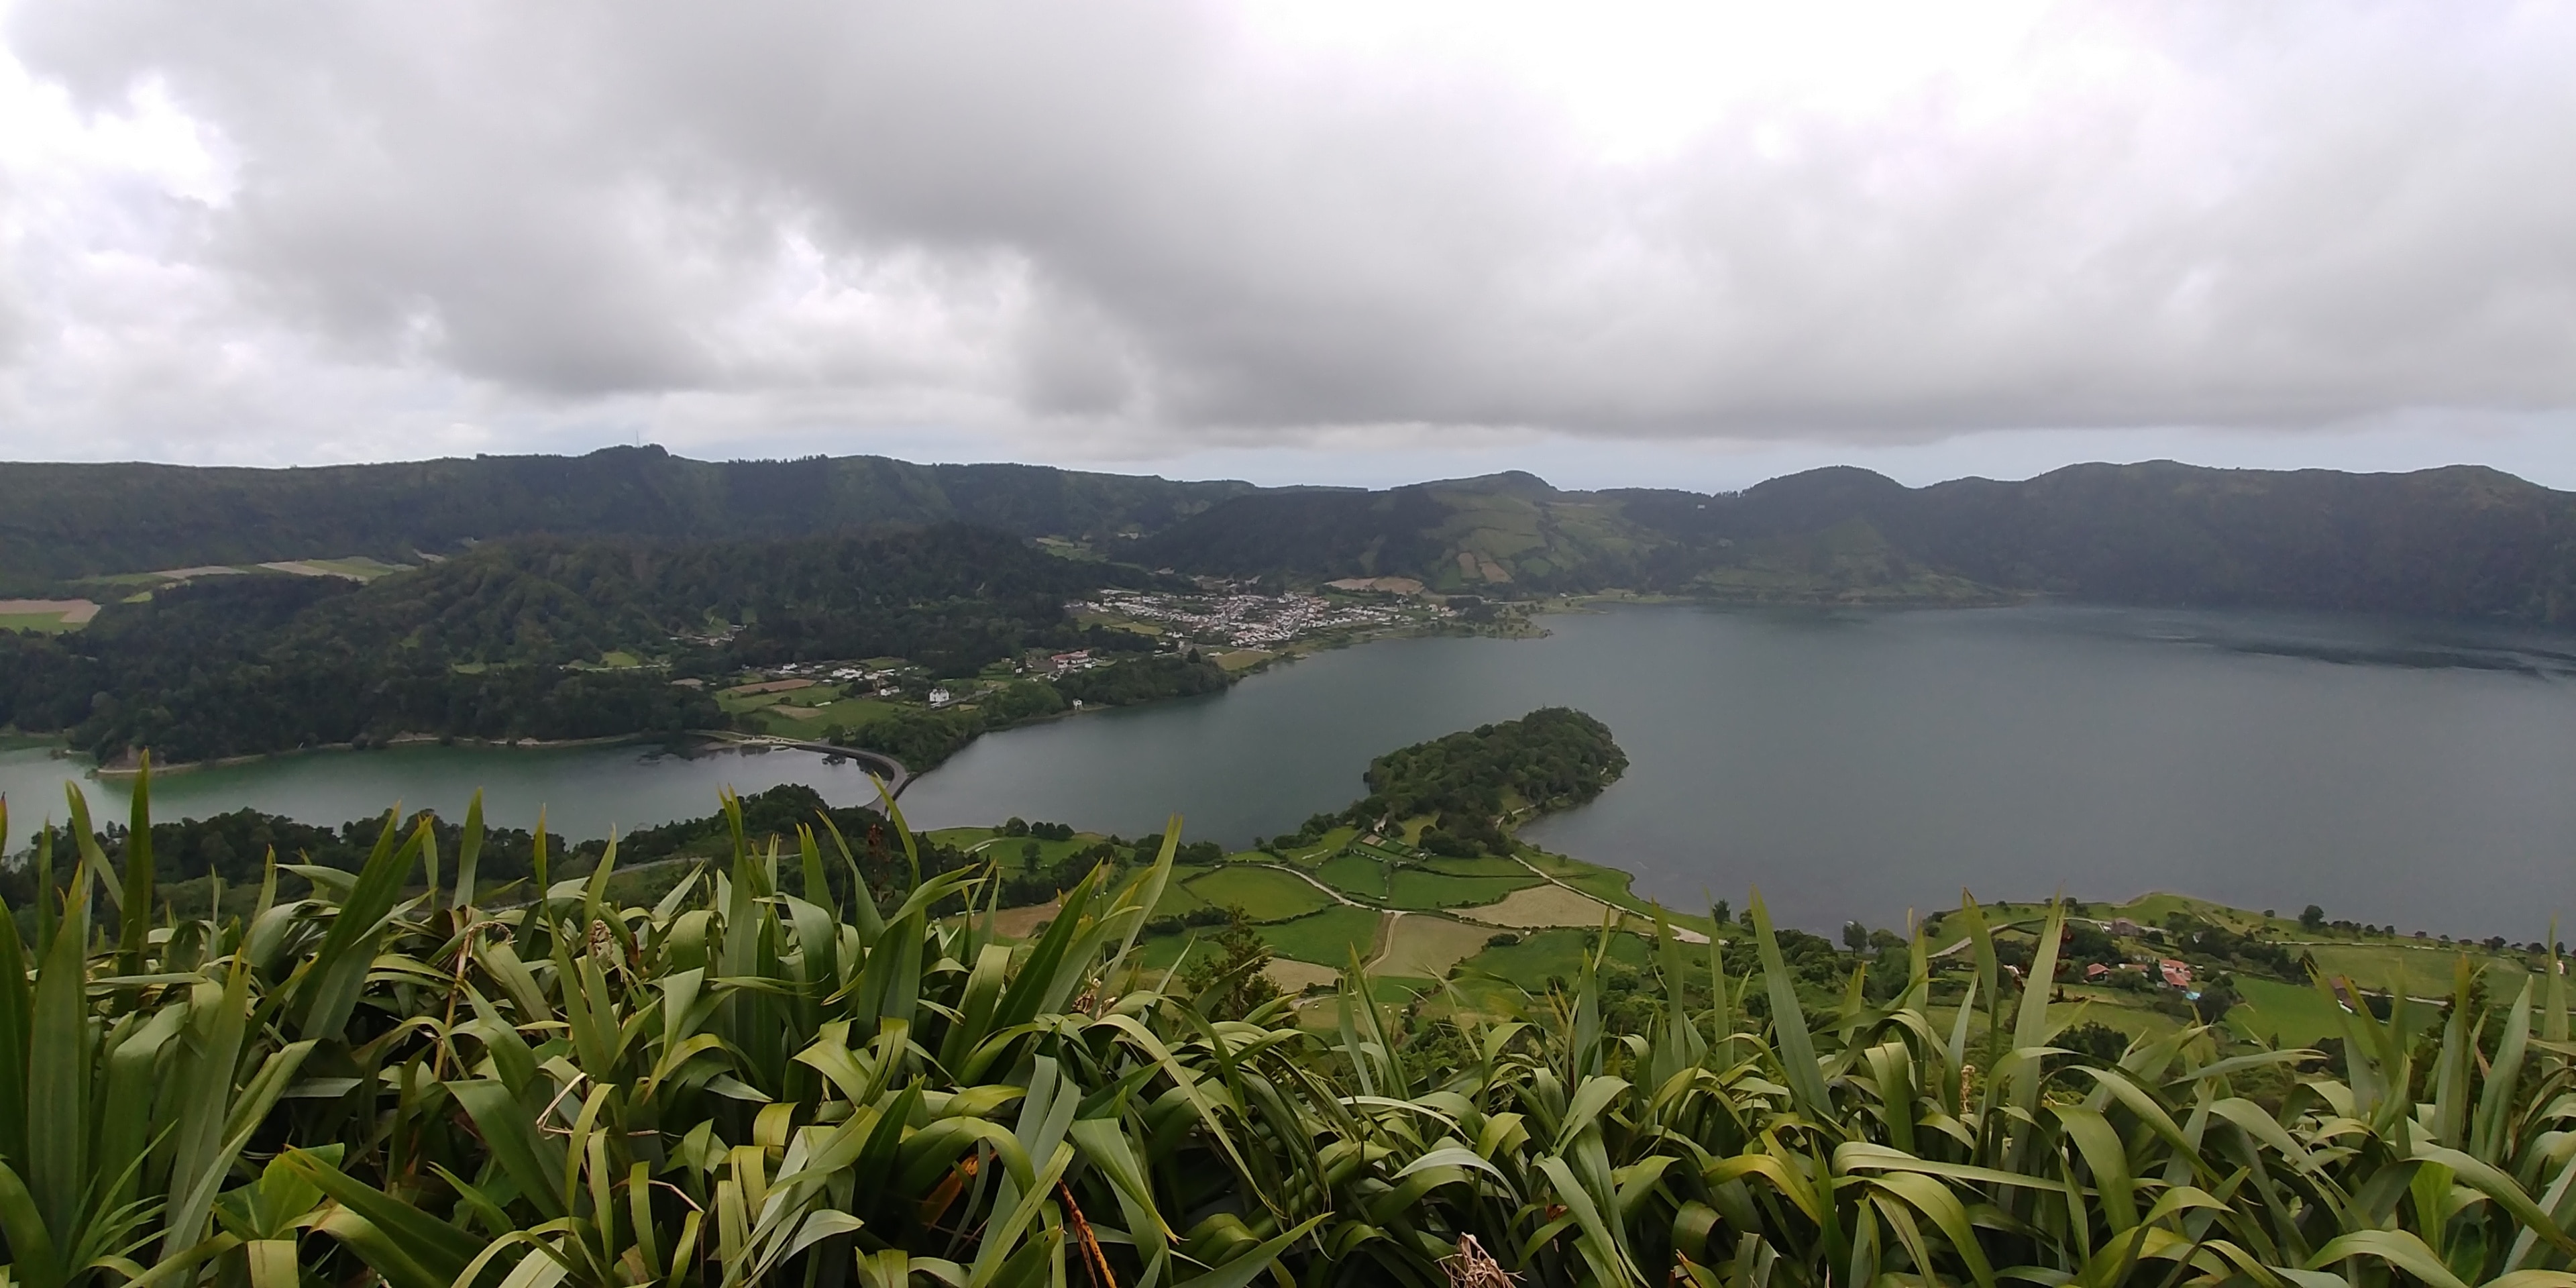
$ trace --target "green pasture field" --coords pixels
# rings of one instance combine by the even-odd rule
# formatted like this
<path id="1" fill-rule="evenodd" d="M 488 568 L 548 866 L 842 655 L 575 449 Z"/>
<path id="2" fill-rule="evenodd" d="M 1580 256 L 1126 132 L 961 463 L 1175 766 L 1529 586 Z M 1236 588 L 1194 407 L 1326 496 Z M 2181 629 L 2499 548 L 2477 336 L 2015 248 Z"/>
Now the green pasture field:
<path id="1" fill-rule="evenodd" d="M 1437 856 L 1427 856 L 1418 861 L 1421 866 L 1433 871 L 1456 876 L 1485 877 L 1509 877 L 1529 879 L 1529 870 L 1512 859 L 1494 856 L 1483 856 L 1468 858 Z"/>
<path id="2" fill-rule="evenodd" d="M 1237 864 L 1211 870 L 1187 882 L 1190 891 L 1208 904 L 1217 907 L 1240 906 L 1248 918 L 1258 922 L 1285 922 L 1335 905 L 1329 896 L 1302 878 L 1270 868 Z"/>
<path id="3" fill-rule="evenodd" d="M 1630 875 L 1533 848 L 1523 847 L 1522 857 L 1546 875 L 1604 901 L 1636 911 L 1646 911 L 1650 906 L 1629 891 Z"/>
<path id="4" fill-rule="evenodd" d="M 0 630 L 12 630 L 45 633 L 64 633 L 79 630 L 80 626 L 67 622 L 60 613 L 12 613 L 0 615 Z"/>
<path id="5" fill-rule="evenodd" d="M 1524 872 L 1516 878 L 1502 877 L 1459 876 L 1416 868 L 1403 868 L 1394 873 L 1388 902 L 1394 907 L 1414 911 L 1490 904 L 1517 890 L 1543 884 L 1541 879 Z"/>
<path id="6" fill-rule="evenodd" d="M 613 650 L 603 653 L 598 661 L 576 661 L 566 664 L 568 669 L 594 671 L 611 671 L 642 668 L 646 663 L 645 659 L 635 653 L 619 650 Z"/>
<path id="7" fill-rule="evenodd" d="M 2149 1004 L 2153 994 L 2130 993 L 2104 986 L 2069 984 L 2058 988 L 2065 1001 L 2052 1001 L 2049 1011 L 2051 1022 L 2099 1022 L 2133 1036 L 2159 1037 L 2180 1031 L 2189 1021 L 2155 1009 Z"/>
<path id="8" fill-rule="evenodd" d="M 718 690 L 714 695 L 720 709 L 729 714 L 740 714 L 766 707 L 782 700 L 787 695 L 777 692 L 739 694 Z M 804 693 L 810 690 L 798 690 L 793 692 Z"/>
<path id="9" fill-rule="evenodd" d="M 2311 1045 L 2322 1038 L 2341 1035 L 2342 1008 L 2322 995 L 2315 987 L 2241 975 L 2234 978 L 2234 987 L 2244 1002 L 2229 1013 L 2228 1021 L 2241 1031 L 2273 1045 L 2285 1048 Z"/>
<path id="10" fill-rule="evenodd" d="M 2365 989 L 2401 990 L 2414 997 L 2449 997 L 2455 986 L 2457 963 L 2465 955 L 2473 968 L 2486 971 L 2490 993 L 2507 1000 L 2530 972 L 2520 957 L 2502 958 L 2488 954 L 2482 945 L 2414 945 L 2384 938 L 2376 942 L 2344 943 L 2316 942 L 2304 946 L 2329 977 L 2347 976 Z"/>
<path id="11" fill-rule="evenodd" d="M 1382 861 L 1410 861 L 1418 856 L 1410 846 L 1398 847 L 1379 842 L 1373 843 L 1363 840 L 1354 840 L 1350 847 L 1352 853 L 1360 856 Z"/>
<path id="12" fill-rule="evenodd" d="M 1522 858 L 1557 881 L 1611 905 L 1639 914 L 1651 921 L 1660 905 L 1636 895 L 1630 888 L 1631 874 L 1525 846 L 1519 852 Z M 1670 925 L 1714 936 L 1728 933 L 1706 914 L 1707 910 L 1688 911 L 1667 907 L 1661 909 L 1664 920 Z"/>
<path id="13" fill-rule="evenodd" d="M 749 714 L 759 732 L 775 736 L 803 739 L 819 738 L 826 723 L 819 719 L 808 720 L 777 713 L 767 708 L 763 708 Z"/>
<path id="14" fill-rule="evenodd" d="M 2050 1002 L 2047 1011 L 2049 1025 L 2059 1027 L 2088 1022 L 2102 1023 L 2134 1038 L 2168 1036 L 2181 1030 L 2185 1021 L 2133 1002 L 2112 990 L 2067 985 L 2063 990 L 2066 1000 Z M 1946 1038 L 1957 1017 L 1956 1005 L 1934 1005 L 1924 1009 L 1936 1030 Z M 1971 1044 L 1983 1038 L 1972 1022 Z"/>
<path id="15" fill-rule="evenodd" d="M 1158 972 L 1167 970 L 1180 960 L 1184 948 L 1198 940 L 1200 946 L 1192 951 L 1190 960 L 1195 962 L 1203 959 L 1208 950 L 1205 934 L 1194 931 L 1146 937 L 1138 942 L 1135 958 L 1144 969 Z"/>
<path id="16" fill-rule="evenodd" d="M 987 830 L 987 834 L 965 847 L 983 859 L 1000 861 L 1006 871 L 1032 871 L 1029 846 L 1036 846 L 1035 866 L 1051 865 L 1101 840 L 1098 836 L 1080 835 L 1065 841 L 1054 841 L 1025 836 L 1017 837 L 1003 836 L 997 831 Z"/>
<path id="17" fill-rule="evenodd" d="M 388 574 L 411 570 L 408 565 L 395 564 L 363 556 L 307 559 L 294 561 L 312 567 L 339 574 L 363 581 L 369 581 Z"/>
<path id="18" fill-rule="evenodd" d="M 1212 871 L 1211 869 L 1187 867 L 1176 864 L 1161 896 L 1148 918 L 1179 916 L 1210 906 L 1210 901 L 1190 886 L 1189 882 L 1193 877 Z"/>
<path id="19" fill-rule="evenodd" d="M 1387 898 L 1387 867 L 1374 859 L 1363 857 L 1357 850 L 1329 858 L 1314 871 L 1317 878 L 1349 894 L 1374 900 Z"/>
<path id="20" fill-rule="evenodd" d="M 719 707 L 731 713 L 750 715 L 765 733 L 812 739 L 833 727 L 861 727 L 887 717 L 904 705 L 873 698 L 847 697 L 835 686 L 819 686 L 800 690 L 734 697 L 718 694 Z M 776 713 L 770 709 L 783 704 L 818 711 L 818 715 L 808 718 Z"/>
<path id="21" fill-rule="evenodd" d="M 1437 987 L 1439 981 L 1427 978 L 1394 976 L 1380 976 L 1372 973 L 1369 980 L 1372 999 L 1383 1005 L 1405 1005 L 1424 992 Z"/>
<path id="22" fill-rule="evenodd" d="M 1585 941 L 1590 932 L 1566 927 L 1530 932 L 1513 946 L 1486 949 L 1466 961 L 1465 965 L 1487 972 L 1533 992 L 1544 990 L 1551 976 L 1570 982 L 1578 977 L 1589 950 Z M 1615 931 L 1609 945 L 1609 960 L 1639 969 L 1646 967 L 1651 951 L 1643 937 Z"/>
<path id="23" fill-rule="evenodd" d="M 1332 829 L 1315 845 L 1282 850 L 1282 854 L 1289 861 L 1302 867 L 1312 867 L 1347 849 L 1358 834 L 1356 827 L 1340 826 Z"/>
<path id="24" fill-rule="evenodd" d="M 100 574 L 75 579 L 69 584 L 81 586 L 124 587 L 145 587 L 163 585 L 166 579 L 154 572 L 130 572 L 115 574 Z"/>
<path id="25" fill-rule="evenodd" d="M 1294 1022 L 1304 1030 L 1326 1036 L 1328 1041 L 1337 1039 L 1341 1012 L 1337 988 L 1306 999 L 1297 1007 Z M 1400 978 L 1371 974 L 1368 978 L 1369 992 L 1372 1000 L 1382 1006 L 1408 1006 L 1423 994 L 1442 987 L 1440 981 L 1418 978 Z"/>
<path id="26" fill-rule="evenodd" d="M 1382 914 L 1374 910 L 1338 905 L 1289 921 L 1258 926 L 1260 936 L 1280 956 L 1337 968 L 1347 965 L 1351 952 L 1356 951 L 1364 961 L 1373 955 Z"/>
<path id="27" fill-rule="evenodd" d="M 883 719 L 902 709 L 903 704 L 872 698 L 841 697 L 825 704 L 823 723 L 857 728 Z"/>

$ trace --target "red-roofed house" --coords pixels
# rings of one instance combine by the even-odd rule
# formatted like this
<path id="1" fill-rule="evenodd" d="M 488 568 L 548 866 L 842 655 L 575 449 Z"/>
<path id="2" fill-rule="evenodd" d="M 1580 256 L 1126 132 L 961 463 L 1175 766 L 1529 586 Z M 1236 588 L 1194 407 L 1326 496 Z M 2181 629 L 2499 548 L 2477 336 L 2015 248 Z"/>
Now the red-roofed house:
<path id="1" fill-rule="evenodd" d="M 2174 988 L 2187 989 L 2191 987 L 2193 980 L 2191 968 L 2185 963 L 2174 959 L 2163 959 L 2159 964 L 2162 979 L 2165 984 Z"/>

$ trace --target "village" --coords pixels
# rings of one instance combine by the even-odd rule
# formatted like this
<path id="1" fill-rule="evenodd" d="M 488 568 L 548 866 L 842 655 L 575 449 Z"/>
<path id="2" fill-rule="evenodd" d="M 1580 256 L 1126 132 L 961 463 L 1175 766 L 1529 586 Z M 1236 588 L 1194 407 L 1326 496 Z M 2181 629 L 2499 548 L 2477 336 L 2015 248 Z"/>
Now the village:
<path id="1" fill-rule="evenodd" d="M 1354 596 L 1299 593 L 1268 595 L 1228 588 L 1195 595 L 1108 589 L 1091 598 L 1066 604 L 1071 613 L 1109 621 L 1151 625 L 1157 633 L 1237 648 L 1274 648 L 1295 641 L 1342 631 L 1362 631 L 1433 622 L 1452 616 L 1447 607 L 1399 595 L 1373 596 L 1367 601 Z"/>

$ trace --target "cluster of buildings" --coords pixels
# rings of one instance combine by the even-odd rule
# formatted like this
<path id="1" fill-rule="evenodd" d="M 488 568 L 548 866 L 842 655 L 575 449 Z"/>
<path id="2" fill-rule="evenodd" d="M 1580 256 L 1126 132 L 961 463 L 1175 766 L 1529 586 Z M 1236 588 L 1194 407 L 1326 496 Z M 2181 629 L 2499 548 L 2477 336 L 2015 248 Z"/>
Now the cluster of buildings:
<path id="1" fill-rule="evenodd" d="M 902 668 L 873 668 L 852 662 L 828 661 L 803 663 L 788 663 L 760 668 L 756 673 L 763 681 L 736 686 L 731 692 L 746 693 L 780 691 L 830 682 L 841 685 L 849 696 L 887 696 L 895 691 Z"/>
<path id="2" fill-rule="evenodd" d="M 1102 664 L 1088 649 L 1050 654 L 1038 669 L 1045 676 L 1054 677 L 1077 671 L 1088 670 Z"/>
<path id="3" fill-rule="evenodd" d="M 1273 647 L 1303 636 L 1336 629 L 1387 626 L 1404 620 L 1405 612 L 1398 607 L 1340 603 L 1320 596 L 1304 594 L 1269 595 L 1230 593 L 1205 596 L 1182 596 L 1112 589 L 1101 592 L 1096 599 L 1067 604 L 1069 611 L 1121 616 L 1160 624 L 1173 634 L 1204 642 L 1243 647 Z"/>

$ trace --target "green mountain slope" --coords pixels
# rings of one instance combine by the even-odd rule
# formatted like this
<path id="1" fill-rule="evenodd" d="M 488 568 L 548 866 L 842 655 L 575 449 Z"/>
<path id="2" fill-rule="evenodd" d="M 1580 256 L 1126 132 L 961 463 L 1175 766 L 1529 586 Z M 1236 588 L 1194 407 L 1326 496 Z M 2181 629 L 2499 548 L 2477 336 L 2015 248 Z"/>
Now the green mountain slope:
<path id="1" fill-rule="evenodd" d="M 1187 572 L 1304 577 L 1411 575 L 1444 590 L 1594 590 L 1613 587 L 1749 602 L 1970 603 L 2041 593 L 2132 604 L 2256 606 L 2406 613 L 2550 623 L 2576 620 L 2576 497 L 2476 466 L 2386 475 L 2218 470 L 2158 463 L 2076 466 L 2021 482 L 1966 479 L 1913 490 L 1869 471 L 1840 467 L 1786 476 L 1731 495 L 1643 489 L 1562 493 L 1525 474 L 1427 484 L 1381 492 L 1266 492 L 1229 500 L 1137 544 L 1140 557 Z"/>
<path id="2" fill-rule="evenodd" d="M 2266 606 L 2433 614 L 2550 623 L 2576 619 L 2576 497 L 2475 466 L 2385 475 L 2204 469 L 2167 462 L 2076 466 L 2017 483 L 1966 479 L 1914 490 L 1863 469 L 1812 470 L 1723 495 L 1652 489 L 1567 492 L 1520 472 L 1370 491 L 1183 482 L 1015 465 L 915 465 L 873 456 L 708 464 L 649 449 L 609 449 L 578 458 L 500 457 L 290 470 L 203 469 L 150 465 L 0 465 L 0 595 L 51 592 L 67 579 L 146 570 L 344 555 L 458 554 L 471 543 L 534 534 L 692 541 L 780 538 L 894 524 L 970 523 L 1018 536 L 1065 536 L 1122 559 L 1189 573 L 1304 581 L 1386 575 L 1416 576 L 1438 591 L 1515 595 L 1623 588 L 1744 602 L 1977 603 L 2041 593 L 2120 603 Z"/>
<path id="3" fill-rule="evenodd" d="M 918 465 L 874 456 L 714 463 L 689 460 L 647 447 L 607 449 L 576 458 L 523 456 L 273 470 L 133 464 L 0 464 L 0 591 L 90 575 L 353 554 L 411 561 L 414 552 L 453 553 L 463 542 L 537 533 L 710 539 L 795 536 L 861 526 L 967 522 L 1019 535 L 1099 539 L 1155 531 L 1252 487 L 1236 482 L 1185 482 L 1010 464 Z"/>

